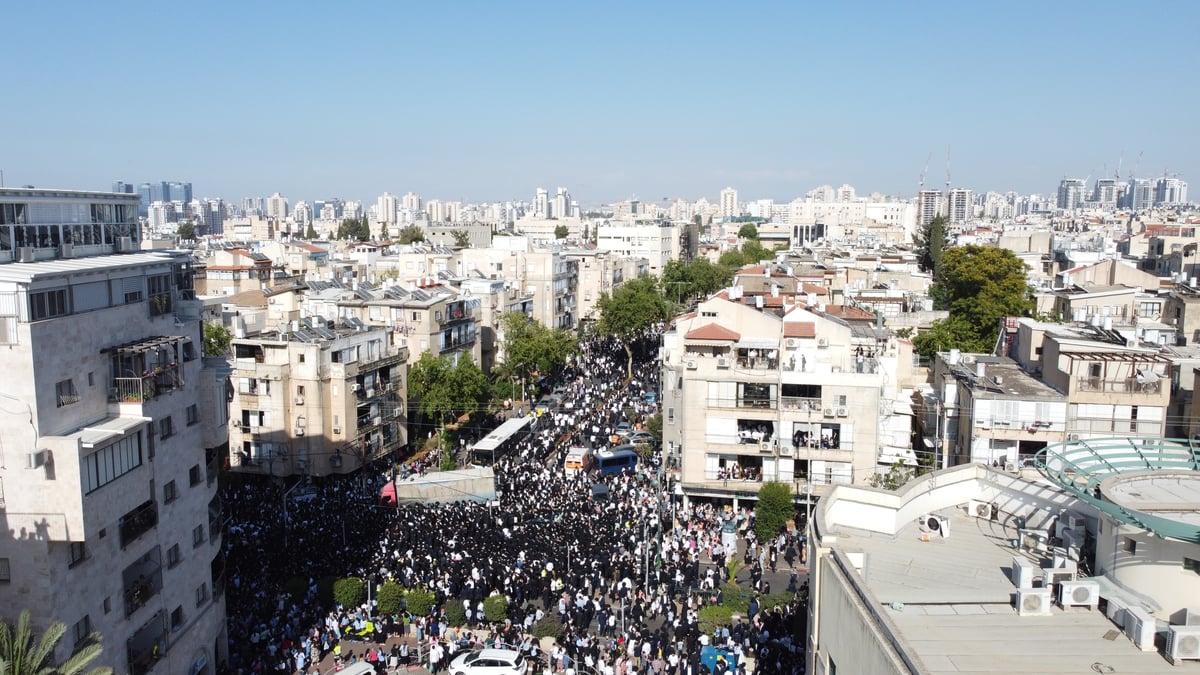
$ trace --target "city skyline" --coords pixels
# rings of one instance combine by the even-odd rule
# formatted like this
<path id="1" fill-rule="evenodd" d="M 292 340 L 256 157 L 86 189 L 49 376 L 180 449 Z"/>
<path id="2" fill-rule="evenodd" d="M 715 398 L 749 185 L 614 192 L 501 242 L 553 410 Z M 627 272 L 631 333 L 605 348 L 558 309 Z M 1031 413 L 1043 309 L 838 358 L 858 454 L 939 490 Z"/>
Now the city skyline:
<path id="1" fill-rule="evenodd" d="M 197 185 L 196 197 L 289 196 L 308 200 L 334 195 L 365 202 L 386 191 L 473 203 L 504 201 L 565 184 L 585 204 L 705 197 L 712 201 L 728 185 L 747 198 L 789 200 L 823 184 L 850 183 L 860 191 L 915 197 L 923 170 L 926 188 L 945 188 L 949 147 L 951 183 L 976 191 L 1054 194 L 1060 179 L 1136 174 L 1140 178 L 1191 176 L 1200 143 L 1190 112 L 1198 95 L 1176 85 L 1178 65 L 1191 61 L 1187 15 L 1200 15 L 1191 4 L 1174 5 L 1169 23 L 1113 3 L 977 6 L 831 8 L 775 6 L 737 9 L 706 3 L 589 7 L 533 6 L 521 14 L 499 6 L 362 7 L 350 16 L 320 5 L 250 6 L 217 3 L 203 13 L 162 5 L 153 13 L 114 14 L 109 7 L 78 4 L 66 16 L 36 4 L 9 8 L 15 24 L 56 26 L 54 41 L 35 31 L 17 31 L 9 47 L 29 58 L 9 75 L 11 87 L 33 94 L 0 111 L 0 124 L 13 131 L 0 156 L 6 185 L 91 189 L 174 176 Z M 1128 47 L 1129 35 L 1154 35 L 1153 62 Z M 130 39 L 106 41 L 98 50 L 91 36 L 106 29 Z M 148 61 L 161 78 L 127 78 Z M 209 39 L 182 42 L 168 24 Z M 351 29 L 325 36 L 332 24 Z"/>

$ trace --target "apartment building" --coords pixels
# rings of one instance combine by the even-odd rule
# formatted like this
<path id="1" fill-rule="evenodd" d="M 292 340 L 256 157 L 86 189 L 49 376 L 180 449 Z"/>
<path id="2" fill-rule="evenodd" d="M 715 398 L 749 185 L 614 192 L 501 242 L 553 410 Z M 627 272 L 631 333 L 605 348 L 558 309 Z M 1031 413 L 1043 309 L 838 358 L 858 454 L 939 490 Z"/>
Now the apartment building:
<path id="1" fill-rule="evenodd" d="M 648 261 L 644 259 L 624 257 L 612 252 L 590 245 L 582 247 L 564 250 L 563 255 L 569 259 L 577 261 L 578 277 L 578 289 L 577 294 L 578 304 L 577 315 L 580 320 L 590 320 L 594 321 L 599 319 L 598 302 L 601 295 L 610 294 L 628 280 L 638 278 L 649 272 Z"/>
<path id="2" fill-rule="evenodd" d="M 352 317 L 334 322 L 312 315 L 274 333 L 233 339 L 232 400 L 230 404 L 229 461 L 232 471 L 278 476 L 297 475 L 320 476 L 353 472 L 375 460 L 392 455 L 407 444 L 407 346 L 394 342 L 392 333 L 384 328 L 373 328 Z"/>
<path id="3" fill-rule="evenodd" d="M 640 220 L 631 222 L 607 222 L 596 225 L 596 244 L 598 248 L 610 251 L 621 257 L 647 259 L 650 273 L 660 276 L 669 260 L 684 259 L 683 253 L 690 251 L 698 245 L 688 238 L 696 233 L 685 224 L 653 220 Z"/>
<path id="4" fill-rule="evenodd" d="M 485 278 L 505 279 L 507 288 L 515 289 L 518 294 L 532 295 L 532 318 L 549 327 L 571 330 L 577 328 L 579 317 L 579 260 L 567 256 L 563 248 L 533 249 L 525 236 L 495 237 L 492 249 L 465 249 L 458 252 L 462 260 L 462 276 L 477 272 Z"/>
<path id="5" fill-rule="evenodd" d="M 224 389 L 200 359 L 202 335 L 189 258 L 161 252 L 115 253 L 139 238 L 136 195 L 0 188 L 0 241 L 24 244 L 12 249 L 18 262 L 0 264 L 0 363 L 9 378 L 0 397 L 0 534 L 0 607 L 31 610 L 37 626 L 60 620 L 69 626 L 56 654 L 60 662 L 92 630 L 104 636 L 104 651 L 97 663 L 121 673 L 213 673 L 226 652 L 222 510 L 215 482 L 219 461 L 215 450 L 225 439 L 216 404 Z M 68 236 L 81 246 L 63 249 Z"/>
<path id="6" fill-rule="evenodd" d="M 196 280 L 195 285 L 197 293 L 201 295 L 231 295 L 245 291 L 259 289 L 273 281 L 274 263 L 270 257 L 253 249 L 239 247 L 211 250 L 203 261 L 197 264 L 195 270 Z"/>
<path id="7" fill-rule="evenodd" d="M 663 438 L 668 449 L 681 454 L 681 487 L 688 496 L 726 498 L 752 497 L 762 480 L 776 480 L 821 493 L 832 483 L 864 483 L 892 462 L 916 463 L 909 438 L 912 408 L 897 386 L 911 368 L 911 348 L 884 329 L 854 325 L 833 316 L 795 304 L 782 316 L 757 305 L 762 296 L 747 297 L 737 286 L 700 303 L 695 312 L 679 317 L 663 339 Z"/>

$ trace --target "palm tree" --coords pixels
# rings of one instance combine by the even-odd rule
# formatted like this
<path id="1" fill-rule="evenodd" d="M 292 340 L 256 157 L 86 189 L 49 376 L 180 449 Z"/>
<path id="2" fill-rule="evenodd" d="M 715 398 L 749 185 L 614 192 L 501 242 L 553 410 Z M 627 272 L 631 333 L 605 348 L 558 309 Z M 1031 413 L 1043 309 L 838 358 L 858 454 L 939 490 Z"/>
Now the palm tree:
<path id="1" fill-rule="evenodd" d="M 54 666 L 52 661 L 55 648 L 66 632 L 66 625 L 60 622 L 54 622 L 35 643 L 30 624 L 30 610 L 22 610 L 14 627 L 5 621 L 0 621 L 0 675 L 80 675 L 91 661 L 99 657 L 102 651 L 99 633 L 91 633 L 62 665 Z M 112 675 L 113 669 L 109 667 L 97 667 L 89 671 L 87 675 Z"/>

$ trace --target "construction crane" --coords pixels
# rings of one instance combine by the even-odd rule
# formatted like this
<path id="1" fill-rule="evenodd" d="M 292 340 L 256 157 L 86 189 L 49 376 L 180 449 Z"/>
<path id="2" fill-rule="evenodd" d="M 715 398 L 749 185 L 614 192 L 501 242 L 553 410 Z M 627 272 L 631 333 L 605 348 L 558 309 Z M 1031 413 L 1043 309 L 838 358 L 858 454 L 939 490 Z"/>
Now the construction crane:
<path id="1" fill-rule="evenodd" d="M 932 160 L 932 152 L 930 152 L 927 157 L 924 167 L 920 175 L 919 182 L 919 191 L 923 191 L 926 177 L 930 161 Z"/>
<path id="2" fill-rule="evenodd" d="M 1139 153 L 1133 169 L 1130 171 L 1129 178 L 1131 179 L 1135 178 L 1136 174 L 1141 162 L 1144 151 L 1139 151 Z"/>

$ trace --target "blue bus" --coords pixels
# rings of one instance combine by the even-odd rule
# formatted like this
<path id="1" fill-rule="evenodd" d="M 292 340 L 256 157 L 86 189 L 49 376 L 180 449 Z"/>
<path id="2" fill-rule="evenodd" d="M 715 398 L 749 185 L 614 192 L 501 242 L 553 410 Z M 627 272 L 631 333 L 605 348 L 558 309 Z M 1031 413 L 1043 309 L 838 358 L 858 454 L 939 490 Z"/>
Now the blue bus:
<path id="1" fill-rule="evenodd" d="M 627 470 L 632 471 L 636 469 L 639 458 L 632 445 L 621 445 L 608 450 L 599 451 L 593 455 L 594 465 L 601 475 L 615 474 Z"/>

